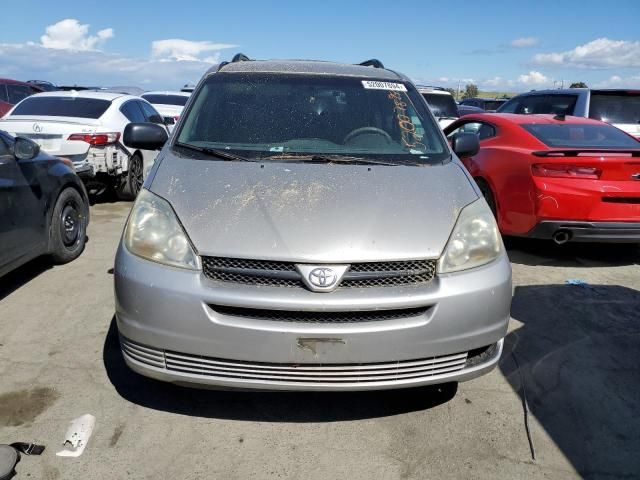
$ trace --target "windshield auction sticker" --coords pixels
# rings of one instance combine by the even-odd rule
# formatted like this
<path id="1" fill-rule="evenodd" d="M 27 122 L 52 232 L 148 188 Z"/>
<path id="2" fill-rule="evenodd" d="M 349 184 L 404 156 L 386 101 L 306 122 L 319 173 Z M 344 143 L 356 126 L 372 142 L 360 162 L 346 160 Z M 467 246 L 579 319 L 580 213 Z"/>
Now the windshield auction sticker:
<path id="1" fill-rule="evenodd" d="M 407 90 L 404 84 L 398 83 L 368 80 L 362 80 L 362 83 L 365 89 L 372 89 L 392 91 L 401 91 L 406 92 Z"/>

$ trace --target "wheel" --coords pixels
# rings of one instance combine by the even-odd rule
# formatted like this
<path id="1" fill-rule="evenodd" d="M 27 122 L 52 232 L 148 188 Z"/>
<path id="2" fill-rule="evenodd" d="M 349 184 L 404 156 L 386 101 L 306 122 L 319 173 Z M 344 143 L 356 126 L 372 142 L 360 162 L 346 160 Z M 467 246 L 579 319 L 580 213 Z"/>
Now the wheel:
<path id="1" fill-rule="evenodd" d="M 491 188 L 485 180 L 479 178 L 475 179 L 482 193 L 496 220 L 498 219 L 497 212 L 497 205 L 493 194 Z"/>
<path id="2" fill-rule="evenodd" d="M 82 196 L 73 188 L 70 187 L 63 190 L 56 201 L 53 211 L 50 233 L 50 252 L 54 262 L 61 264 L 70 262 L 79 256 L 84 250 L 86 238 L 86 231 L 88 220 L 88 207 Z"/>
<path id="3" fill-rule="evenodd" d="M 142 187 L 144 181 L 143 174 L 143 163 L 142 159 L 138 154 L 134 154 L 129 161 L 129 168 L 127 172 L 123 177 L 119 179 L 119 183 L 116 187 L 116 192 L 119 198 L 126 200 L 135 199 Z"/>

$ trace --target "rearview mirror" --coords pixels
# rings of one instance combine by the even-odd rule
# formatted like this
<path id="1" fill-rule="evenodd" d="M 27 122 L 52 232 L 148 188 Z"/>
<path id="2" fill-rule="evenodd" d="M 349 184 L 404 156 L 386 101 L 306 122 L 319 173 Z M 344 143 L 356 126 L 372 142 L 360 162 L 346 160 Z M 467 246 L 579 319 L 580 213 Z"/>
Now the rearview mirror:
<path id="1" fill-rule="evenodd" d="M 157 150 L 161 149 L 168 139 L 167 131 L 163 125 L 151 123 L 129 123 L 125 128 L 123 136 L 123 141 L 126 146 L 132 148 L 146 150 Z"/>
<path id="2" fill-rule="evenodd" d="M 36 143 L 29 139 L 24 137 L 16 137 L 14 144 L 14 156 L 19 160 L 30 160 L 36 157 L 40 150 L 40 146 Z"/>
<path id="3" fill-rule="evenodd" d="M 460 132 L 453 135 L 452 138 L 451 145 L 454 152 L 459 158 L 470 157 L 476 155 L 480 148 L 479 140 L 477 135 L 473 133 L 466 133 Z"/>

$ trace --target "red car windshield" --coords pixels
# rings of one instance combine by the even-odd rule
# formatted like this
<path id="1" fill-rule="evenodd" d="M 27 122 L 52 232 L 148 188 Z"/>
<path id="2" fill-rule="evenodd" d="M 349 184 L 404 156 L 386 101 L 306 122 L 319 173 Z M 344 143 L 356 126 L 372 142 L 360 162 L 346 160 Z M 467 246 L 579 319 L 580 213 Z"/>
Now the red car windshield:
<path id="1" fill-rule="evenodd" d="M 600 125 L 588 124 L 523 124 L 522 127 L 549 147 L 558 148 L 582 148 L 595 149 L 599 148 L 610 149 L 640 149 L 640 142 L 622 131 L 612 126 L 604 124 Z"/>

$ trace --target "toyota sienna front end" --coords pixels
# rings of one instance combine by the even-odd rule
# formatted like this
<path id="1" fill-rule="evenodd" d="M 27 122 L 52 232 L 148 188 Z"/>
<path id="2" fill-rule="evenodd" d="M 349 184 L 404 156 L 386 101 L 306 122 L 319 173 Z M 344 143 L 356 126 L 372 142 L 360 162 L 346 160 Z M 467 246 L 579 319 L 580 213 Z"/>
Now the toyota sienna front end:
<path id="1" fill-rule="evenodd" d="M 499 361 L 510 315 L 511 269 L 491 211 L 442 134 L 427 105 L 409 80 L 375 62 L 368 66 L 299 61 L 292 62 L 252 61 L 241 56 L 208 72 L 195 91 L 170 141 L 165 145 L 133 207 L 118 250 L 115 268 L 116 317 L 124 359 L 133 370 L 149 377 L 180 384 L 277 390 L 357 390 L 407 387 L 471 379 L 490 371 Z M 125 133 L 126 144 L 150 147 L 165 140 L 154 125 L 133 125 Z M 478 150 L 476 137 L 462 134 L 452 139 L 453 150 L 464 156 Z"/>

